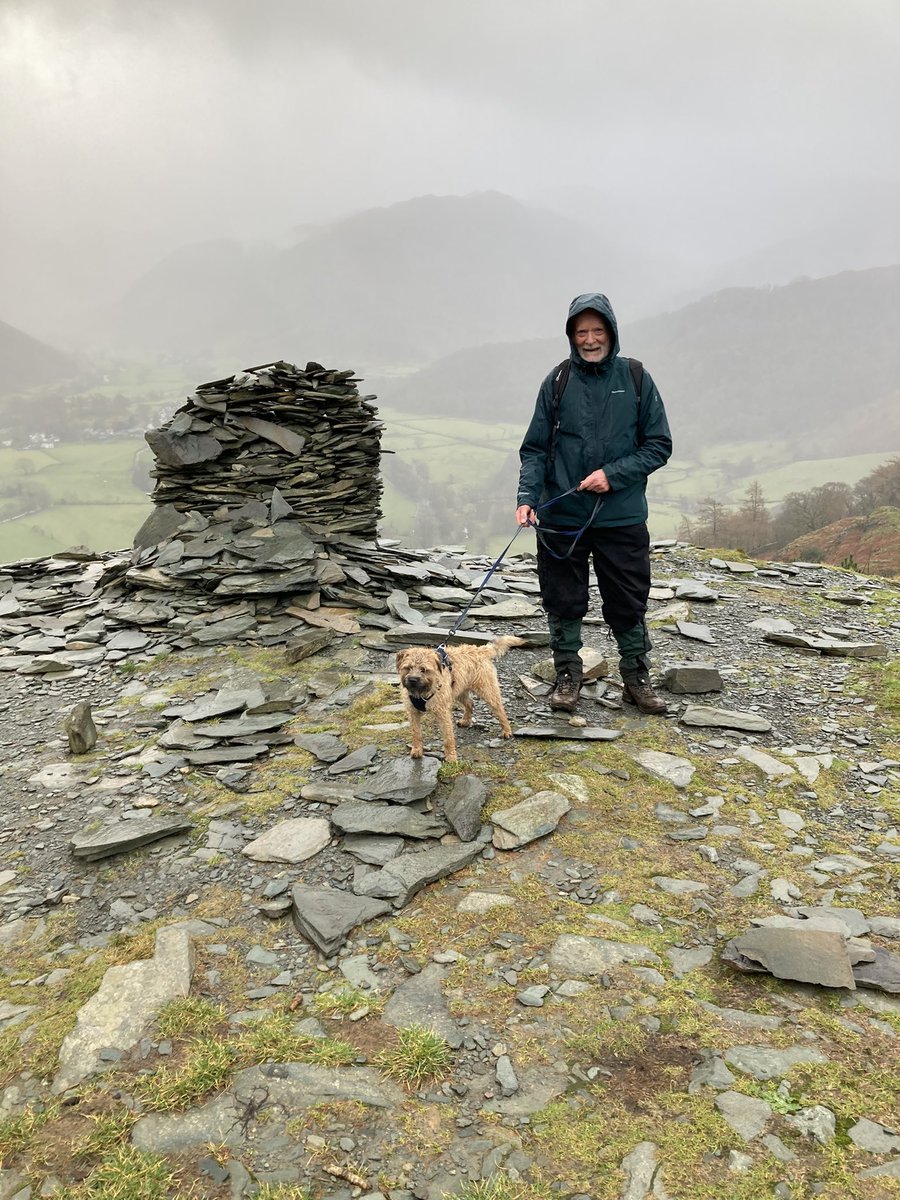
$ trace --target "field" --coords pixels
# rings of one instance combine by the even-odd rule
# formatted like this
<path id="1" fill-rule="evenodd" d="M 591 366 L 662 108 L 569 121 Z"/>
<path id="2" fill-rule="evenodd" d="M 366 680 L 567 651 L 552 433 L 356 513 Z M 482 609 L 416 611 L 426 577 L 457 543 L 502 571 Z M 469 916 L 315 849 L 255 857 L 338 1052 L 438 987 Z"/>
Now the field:
<path id="1" fill-rule="evenodd" d="M 504 528 L 508 516 L 508 532 L 479 538 L 477 530 L 469 530 L 469 545 L 496 554 L 515 532 L 513 516 L 517 453 L 523 430 L 515 425 L 474 422 L 452 417 L 416 416 L 382 407 L 379 413 L 385 425 L 383 448 L 394 453 L 385 463 L 388 475 L 396 465 L 406 481 L 387 480 L 384 488 L 382 533 L 406 540 L 416 537 L 418 511 L 423 504 L 450 505 L 477 499 L 479 513 L 496 516 L 495 528 Z M 51 496 L 51 507 L 0 523 L 0 562 L 49 554 L 79 544 L 98 550 L 126 548 L 149 510 L 150 501 L 132 480 L 141 455 L 145 467 L 149 451 L 139 438 L 123 440 L 59 445 L 45 450 L 0 449 L 0 481 L 37 483 Z M 854 483 L 897 451 L 824 460 L 789 462 L 790 447 L 783 442 L 729 444 L 710 448 L 697 463 L 676 458 L 650 480 L 650 531 L 655 538 L 676 536 L 682 515 L 708 494 L 738 502 L 751 480 L 758 480 L 769 503 L 779 502 L 787 492 L 807 489 L 832 479 Z M 516 541 L 514 551 L 533 549 L 533 535 L 524 532 Z"/>

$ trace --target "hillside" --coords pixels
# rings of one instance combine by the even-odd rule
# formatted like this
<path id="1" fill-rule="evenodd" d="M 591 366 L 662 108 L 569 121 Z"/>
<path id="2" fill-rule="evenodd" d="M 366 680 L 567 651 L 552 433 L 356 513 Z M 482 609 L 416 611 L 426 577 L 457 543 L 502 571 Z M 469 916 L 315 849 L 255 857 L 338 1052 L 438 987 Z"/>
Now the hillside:
<path id="1" fill-rule="evenodd" d="M 242 246 L 225 240 L 181 249 L 141 277 L 116 303 L 92 317 L 92 338 L 122 351 L 156 354 L 167 352 L 212 353 L 235 356 L 242 362 L 339 356 L 369 374 L 372 367 L 423 363 L 468 345 L 542 335 L 556 326 L 558 312 L 577 290 L 599 276 L 625 301 L 638 298 L 629 278 L 633 262 L 645 258 L 563 217 L 522 204 L 496 192 L 466 196 L 425 196 L 383 208 L 367 210 L 311 232 L 286 250 Z"/>
<path id="2" fill-rule="evenodd" d="M 0 842 L 0 1197 L 59 1196 L 71 1200 L 587 1200 L 885 1200 L 896 1193 L 900 935 L 896 901 L 900 735 L 897 686 L 900 592 L 838 570 L 743 563 L 739 574 L 682 545 L 653 551 L 659 590 L 697 599 L 652 599 L 649 615 L 669 716 L 647 719 L 623 703 L 615 672 L 585 688 L 574 723 L 551 720 L 538 671 L 547 657 L 533 559 L 504 564 L 473 609 L 473 642 L 512 631 L 529 639 L 497 663 L 514 737 L 501 740 L 495 717 L 477 700 L 472 724 L 458 731 L 459 763 L 442 762 L 439 730 L 427 719 L 425 757 L 414 762 L 393 659 L 398 646 L 434 644 L 472 591 L 485 562 L 450 551 L 358 548 L 376 568 L 357 607 L 334 593 L 260 592 L 215 595 L 117 557 L 23 564 L 8 575 L 0 634 L 6 712 Z M 586 641 L 602 653 L 607 644 L 594 594 Z M 349 562 L 343 547 L 318 559 L 333 582 Z"/>
<path id="3" fill-rule="evenodd" d="M 880 507 L 867 515 L 845 518 L 800 537 L 783 548 L 778 556 L 785 561 L 813 559 L 837 565 L 849 560 L 860 570 L 874 575 L 893 576 L 900 574 L 900 509 L 892 507 Z"/>
<path id="4" fill-rule="evenodd" d="M 77 359 L 0 320 L 0 395 L 16 392 L 53 382 L 73 375 L 78 369 Z"/>
<path id="5" fill-rule="evenodd" d="M 797 444 L 785 460 L 872 452 L 900 444 L 900 344 L 895 334 L 900 325 L 900 266 L 796 282 L 780 288 L 729 289 L 670 313 L 629 324 L 621 330 L 622 351 L 642 360 L 657 381 L 669 412 L 679 454 L 695 455 L 715 443 L 785 440 Z M 386 403 L 415 412 L 448 412 L 473 416 L 490 411 L 493 420 L 527 420 L 540 380 L 565 354 L 564 305 L 556 315 L 557 338 L 478 347 L 452 355 L 381 390 Z"/>

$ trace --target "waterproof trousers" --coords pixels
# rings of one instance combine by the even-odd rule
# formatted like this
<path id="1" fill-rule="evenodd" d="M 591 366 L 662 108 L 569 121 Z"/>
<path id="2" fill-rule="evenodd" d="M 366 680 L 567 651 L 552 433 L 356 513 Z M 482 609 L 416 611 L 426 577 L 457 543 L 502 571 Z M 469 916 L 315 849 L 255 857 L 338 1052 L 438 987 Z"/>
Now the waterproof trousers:
<path id="1" fill-rule="evenodd" d="M 590 569 L 592 565 L 600 594 L 602 615 L 618 645 L 620 656 L 620 670 L 624 678 L 633 678 L 648 671 L 646 653 L 651 647 L 644 620 L 650 585 L 649 535 L 645 523 L 635 525 L 587 528 L 575 542 L 564 533 L 541 526 L 538 535 L 538 573 L 543 605 L 548 614 L 551 647 L 557 671 L 566 668 L 580 675 L 581 624 L 589 606 Z"/>

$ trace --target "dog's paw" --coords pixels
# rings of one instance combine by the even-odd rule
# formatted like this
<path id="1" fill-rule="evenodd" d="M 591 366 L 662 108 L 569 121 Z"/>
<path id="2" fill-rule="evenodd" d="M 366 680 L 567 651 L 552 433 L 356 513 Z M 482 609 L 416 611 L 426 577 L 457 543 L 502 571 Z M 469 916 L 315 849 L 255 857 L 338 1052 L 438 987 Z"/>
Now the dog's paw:
<path id="1" fill-rule="evenodd" d="M 413 748 L 410 753 L 410 757 L 413 759 L 421 759 L 423 756 L 423 749 L 421 748 L 417 749 Z"/>

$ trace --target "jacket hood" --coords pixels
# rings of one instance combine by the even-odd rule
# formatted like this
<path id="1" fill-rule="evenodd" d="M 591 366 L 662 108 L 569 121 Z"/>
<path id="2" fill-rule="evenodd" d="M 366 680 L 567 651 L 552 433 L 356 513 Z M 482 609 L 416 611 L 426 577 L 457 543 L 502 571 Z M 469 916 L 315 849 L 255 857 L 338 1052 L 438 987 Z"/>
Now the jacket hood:
<path id="1" fill-rule="evenodd" d="M 612 346 L 603 363 L 611 362 L 618 354 L 619 348 L 617 321 L 610 302 L 606 296 L 600 293 L 578 295 L 570 304 L 565 328 L 566 334 L 569 339 L 573 360 L 579 365 L 592 366 L 583 360 L 572 342 L 571 332 L 574 319 L 581 313 L 587 310 L 597 311 L 609 323 L 612 333 Z"/>

